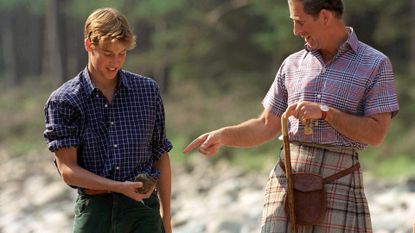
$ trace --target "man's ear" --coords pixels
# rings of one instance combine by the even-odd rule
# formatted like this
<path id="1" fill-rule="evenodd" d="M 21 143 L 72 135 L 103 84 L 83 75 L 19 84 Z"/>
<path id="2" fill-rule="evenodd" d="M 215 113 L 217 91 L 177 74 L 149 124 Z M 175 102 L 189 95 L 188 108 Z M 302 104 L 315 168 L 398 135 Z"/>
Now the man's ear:
<path id="1" fill-rule="evenodd" d="M 320 14 L 320 17 L 323 23 L 326 25 L 332 20 L 333 14 L 331 11 L 324 9 L 322 9 L 319 14 Z"/>
<path id="2" fill-rule="evenodd" d="M 84 47 L 87 52 L 90 52 L 91 50 L 91 46 L 92 44 L 90 40 L 89 39 L 85 39 L 84 42 Z"/>

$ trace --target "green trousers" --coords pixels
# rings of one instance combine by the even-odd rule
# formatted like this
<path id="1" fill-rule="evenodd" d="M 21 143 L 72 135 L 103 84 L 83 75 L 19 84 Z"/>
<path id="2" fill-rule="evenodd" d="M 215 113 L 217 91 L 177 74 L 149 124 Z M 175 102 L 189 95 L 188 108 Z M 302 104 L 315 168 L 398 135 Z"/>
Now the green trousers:
<path id="1" fill-rule="evenodd" d="M 164 233 L 164 229 L 159 210 L 160 206 L 157 195 L 154 193 L 147 199 L 143 200 L 144 204 L 142 202 L 138 202 L 121 194 L 113 193 L 108 194 L 98 195 L 92 196 L 84 194 L 79 194 L 76 200 L 75 209 L 75 214 L 73 232 L 76 233 Z"/>

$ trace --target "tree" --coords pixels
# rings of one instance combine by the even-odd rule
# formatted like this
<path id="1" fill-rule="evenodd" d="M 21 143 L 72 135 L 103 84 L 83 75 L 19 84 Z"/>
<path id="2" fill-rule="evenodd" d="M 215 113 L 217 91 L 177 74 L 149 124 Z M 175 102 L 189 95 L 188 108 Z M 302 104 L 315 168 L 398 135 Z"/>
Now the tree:
<path id="1" fill-rule="evenodd" d="M 44 47 L 45 51 L 45 55 L 43 59 L 43 76 L 48 78 L 51 83 L 58 84 L 63 80 L 63 75 L 62 60 L 60 48 L 60 43 L 58 27 L 58 0 L 47 0 L 46 8 L 45 23 L 45 43 Z"/>
<path id="2" fill-rule="evenodd" d="M 411 11 L 410 16 L 411 14 L 410 27 L 410 33 L 411 31 L 410 38 L 410 60 L 409 64 L 410 70 L 410 77 L 413 77 L 415 74 L 415 0 L 412 0 L 411 3 Z"/>
<path id="3" fill-rule="evenodd" d="M 44 0 L 2 0 L 0 3 L 0 34 L 0 46 L 1 50 L 0 55 L 0 66 L 3 70 L 2 74 L 10 85 L 17 85 L 22 82 L 25 76 L 30 75 L 38 75 L 39 69 L 36 61 L 42 56 L 42 53 L 38 51 L 39 46 L 41 26 L 38 19 L 42 17 Z"/>
<path id="4" fill-rule="evenodd" d="M 0 14 L 2 19 L 1 22 L 2 23 L 1 28 L 1 45 L 3 53 L 1 54 L 3 59 L 1 59 L 4 63 L 4 74 L 6 78 L 7 83 L 14 86 L 18 84 L 17 69 L 17 61 L 15 56 L 15 52 L 14 48 L 15 48 L 13 28 L 14 16 L 10 11 L 11 10 L 7 10 Z"/>
<path id="5" fill-rule="evenodd" d="M 138 39 L 136 52 L 130 59 L 128 64 L 136 64 L 135 67 L 140 73 L 151 76 L 157 80 L 163 93 L 167 95 L 169 88 L 172 68 L 177 61 L 176 45 L 180 38 L 176 31 L 180 31 L 182 20 L 186 15 L 184 10 L 188 1 L 184 0 L 169 1 L 159 0 L 152 1 L 145 1 L 137 2 L 134 7 L 130 7 L 128 0 L 125 4 L 126 11 L 135 28 L 138 35 Z"/>

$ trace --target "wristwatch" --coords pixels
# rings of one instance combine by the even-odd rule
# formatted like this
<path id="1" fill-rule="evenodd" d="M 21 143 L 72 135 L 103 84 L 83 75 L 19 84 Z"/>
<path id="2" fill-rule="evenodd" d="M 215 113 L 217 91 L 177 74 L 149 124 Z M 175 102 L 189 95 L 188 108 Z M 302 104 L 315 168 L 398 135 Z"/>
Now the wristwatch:
<path id="1" fill-rule="evenodd" d="M 325 119 L 327 116 L 328 111 L 330 110 L 329 106 L 322 104 L 321 106 L 320 104 L 321 115 L 322 113 L 321 120 L 325 120 Z"/>

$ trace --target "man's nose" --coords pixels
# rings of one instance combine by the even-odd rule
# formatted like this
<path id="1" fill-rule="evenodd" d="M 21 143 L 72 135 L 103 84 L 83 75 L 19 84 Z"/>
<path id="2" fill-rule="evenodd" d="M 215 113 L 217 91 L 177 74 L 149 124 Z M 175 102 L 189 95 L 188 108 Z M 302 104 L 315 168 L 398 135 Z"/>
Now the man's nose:
<path id="1" fill-rule="evenodd" d="M 123 57 L 121 56 L 114 56 L 114 57 L 111 62 L 113 62 L 111 63 L 117 66 L 120 66 L 118 65 L 122 64 L 123 60 Z"/>
<path id="2" fill-rule="evenodd" d="M 296 36 L 301 36 L 301 32 L 300 27 L 295 24 L 293 26 L 293 34 Z"/>

